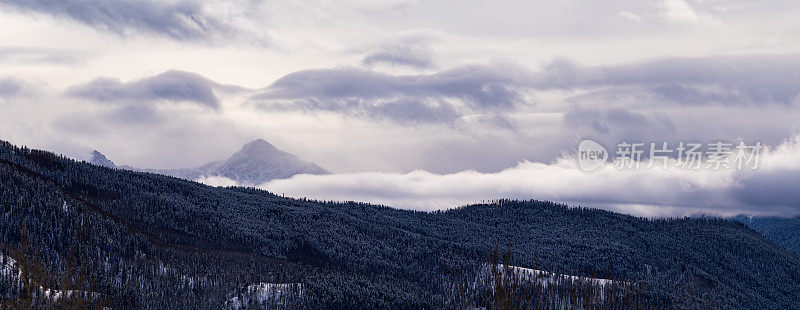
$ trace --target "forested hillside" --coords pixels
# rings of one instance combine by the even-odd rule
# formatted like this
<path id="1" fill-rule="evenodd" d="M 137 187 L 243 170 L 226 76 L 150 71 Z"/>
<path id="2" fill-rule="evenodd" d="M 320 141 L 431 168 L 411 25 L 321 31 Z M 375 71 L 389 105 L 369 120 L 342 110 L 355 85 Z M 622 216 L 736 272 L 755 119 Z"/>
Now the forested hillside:
<path id="1" fill-rule="evenodd" d="M 0 289 L 3 306 L 44 307 L 56 304 L 109 306 L 115 308 L 215 308 L 259 307 L 267 303 L 286 308 L 451 308 L 471 306 L 503 307 L 510 305 L 544 308 L 574 305 L 590 308 L 625 308 L 635 306 L 691 308 L 791 308 L 800 300 L 800 258 L 739 223 L 715 219 L 647 219 L 542 201 L 500 201 L 439 212 L 417 212 L 352 202 L 324 202 L 284 198 L 253 188 L 216 188 L 166 176 L 96 166 L 2 142 L 0 148 L 0 242 L 3 256 Z M 486 278 L 486 265 L 499 266 L 514 266 L 589 278 L 611 279 L 614 284 L 606 287 L 572 281 L 557 281 L 547 285 L 495 272 L 493 277 Z"/>
<path id="2" fill-rule="evenodd" d="M 734 217 L 734 220 L 741 222 L 751 228 L 762 234 L 787 249 L 800 255 L 800 217 L 785 218 L 777 217 L 770 217 L 748 216 L 742 216 Z"/>

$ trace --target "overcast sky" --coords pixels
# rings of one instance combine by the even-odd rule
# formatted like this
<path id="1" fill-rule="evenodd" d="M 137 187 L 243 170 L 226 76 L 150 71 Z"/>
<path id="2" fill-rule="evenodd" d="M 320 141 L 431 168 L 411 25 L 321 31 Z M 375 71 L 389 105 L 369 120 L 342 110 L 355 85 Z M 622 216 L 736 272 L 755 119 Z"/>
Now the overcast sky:
<path id="1" fill-rule="evenodd" d="M 227 157 L 247 142 L 258 137 L 337 174 L 325 177 L 299 177 L 264 185 L 267 189 L 323 199 L 353 199 L 428 211 L 491 198 L 550 199 L 644 215 L 682 215 L 699 212 L 722 213 L 798 214 L 800 206 L 800 158 L 796 138 L 800 116 L 800 4 L 795 1 L 458 1 L 292 1 L 4 0 L 0 8 L 0 139 L 84 159 L 95 148 L 117 163 L 150 168 L 191 167 Z M 759 141 L 772 147 L 772 162 L 758 172 L 701 171 L 699 175 L 678 170 L 626 173 L 611 169 L 589 175 L 569 165 L 569 157 L 582 137 L 589 137 L 610 148 L 623 141 L 660 142 Z"/>

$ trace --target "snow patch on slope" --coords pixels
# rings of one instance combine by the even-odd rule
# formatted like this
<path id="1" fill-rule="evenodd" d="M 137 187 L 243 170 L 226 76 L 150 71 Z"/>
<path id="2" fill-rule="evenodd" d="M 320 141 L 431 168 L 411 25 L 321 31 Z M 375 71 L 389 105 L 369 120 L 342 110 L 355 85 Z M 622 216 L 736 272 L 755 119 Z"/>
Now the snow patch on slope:
<path id="1" fill-rule="evenodd" d="M 253 304 L 263 305 L 284 306 L 289 306 L 293 300 L 303 295 L 303 285 L 300 283 L 268 283 L 262 282 L 257 284 L 249 285 L 243 293 L 228 300 L 225 306 L 232 309 L 239 309 L 245 306 Z"/>
<path id="2" fill-rule="evenodd" d="M 568 280 L 572 282 L 589 282 L 594 285 L 605 286 L 614 283 L 618 281 L 608 279 L 585 277 L 563 274 L 554 273 L 547 271 L 527 268 L 510 265 L 509 269 L 521 276 L 523 280 L 533 280 L 546 286 L 547 285 L 555 283 L 559 280 Z"/>

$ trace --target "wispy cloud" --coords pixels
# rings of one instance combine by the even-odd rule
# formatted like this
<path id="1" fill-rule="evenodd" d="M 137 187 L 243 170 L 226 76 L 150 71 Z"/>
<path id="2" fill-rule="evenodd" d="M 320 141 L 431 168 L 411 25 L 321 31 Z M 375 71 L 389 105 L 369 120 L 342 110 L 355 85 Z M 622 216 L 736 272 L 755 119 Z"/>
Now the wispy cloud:
<path id="1" fill-rule="evenodd" d="M 425 69 L 435 66 L 435 54 L 429 42 L 419 39 L 414 40 L 410 39 L 406 39 L 401 41 L 382 45 L 374 49 L 362 58 L 362 64 L 369 66 L 374 66 L 380 64 L 385 64 L 393 66 L 406 66 L 418 69 Z"/>
<path id="2" fill-rule="evenodd" d="M 197 74 L 183 71 L 172 70 L 154 76 L 128 82 L 124 82 L 114 78 L 98 78 L 84 84 L 71 87 L 65 92 L 69 96 L 91 99 L 100 102 L 105 102 L 114 104 L 129 103 L 140 103 L 149 104 L 155 101 L 190 102 L 215 109 L 219 108 L 220 102 L 214 92 L 215 89 L 223 89 L 232 90 L 238 88 L 219 84 Z"/>
<path id="3" fill-rule="evenodd" d="M 546 66 L 536 84 L 539 89 L 591 89 L 615 87 L 625 91 L 632 86 L 637 86 L 647 91 L 661 96 L 664 101 L 672 103 L 693 104 L 719 103 L 724 104 L 796 104 L 800 93 L 800 55 L 794 54 L 778 55 L 711 56 L 692 58 L 665 58 L 630 64 L 588 67 L 579 65 L 566 61 L 558 61 Z"/>
<path id="4" fill-rule="evenodd" d="M 0 6 L 11 7 L 21 12 L 48 15 L 58 18 L 67 19 L 103 31 L 125 36 L 137 34 L 144 34 L 162 36 L 181 41 L 219 42 L 221 38 L 238 36 L 243 30 L 239 29 L 230 18 L 221 18 L 213 14 L 212 10 L 204 6 L 205 2 L 190 0 L 164 1 L 156 0 L 117 0 L 113 1 L 97 0 L 65 1 L 57 0 L 10 0 L 1 2 Z"/>
<path id="5" fill-rule="evenodd" d="M 268 109 L 288 109 L 306 111 L 332 111 L 352 115 L 406 122 L 450 122 L 461 116 L 478 112 L 492 112 L 506 110 L 528 103 L 518 88 L 525 86 L 518 74 L 525 74 L 514 67 L 490 66 L 466 66 L 434 74 L 416 75 L 392 75 L 364 69 L 352 68 L 313 70 L 304 70 L 287 75 L 265 88 L 263 92 L 253 97 L 253 101 Z"/>
<path id="6" fill-rule="evenodd" d="M 80 64 L 86 61 L 87 54 L 72 50 L 42 48 L 7 46 L 0 46 L 0 63 L 25 64 L 38 64 L 75 65 Z"/>

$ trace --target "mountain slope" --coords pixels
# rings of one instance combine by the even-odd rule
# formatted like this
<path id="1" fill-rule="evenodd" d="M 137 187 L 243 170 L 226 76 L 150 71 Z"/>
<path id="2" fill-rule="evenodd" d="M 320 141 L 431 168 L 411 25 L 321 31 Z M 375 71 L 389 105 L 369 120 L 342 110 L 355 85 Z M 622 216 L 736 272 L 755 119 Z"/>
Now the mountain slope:
<path id="1" fill-rule="evenodd" d="M 260 184 L 273 179 L 283 179 L 288 178 L 297 174 L 331 174 L 328 171 L 312 163 L 306 162 L 299 159 L 293 155 L 282 151 L 276 148 L 264 140 L 259 139 L 248 143 L 239 151 L 223 162 L 213 164 L 213 175 L 217 175 L 232 179 L 244 184 Z"/>
<path id="2" fill-rule="evenodd" d="M 757 231 L 763 235 L 789 250 L 800 255 L 800 217 L 787 218 L 771 217 L 745 216 L 739 216 L 732 219 L 740 222 Z"/>
<path id="3" fill-rule="evenodd" d="M 233 180 L 239 184 L 253 186 L 262 184 L 271 180 L 289 178 L 298 174 L 330 174 L 330 172 L 312 163 L 304 161 L 293 155 L 280 150 L 261 138 L 245 144 L 241 149 L 226 160 L 208 163 L 196 168 L 176 169 L 144 169 L 127 166 L 118 166 L 123 169 L 161 174 L 172 176 L 188 180 L 196 180 L 202 177 L 219 176 Z M 118 167 L 103 155 L 94 150 L 91 163 L 107 167 Z"/>
<path id="4" fill-rule="evenodd" d="M 114 168 L 116 167 L 115 163 L 108 159 L 102 154 L 98 151 L 97 150 L 93 150 L 91 154 L 92 156 L 90 160 L 90 163 L 94 165 L 106 167 L 110 168 Z"/>
<path id="5" fill-rule="evenodd" d="M 650 307 L 685 308 L 792 308 L 800 295 L 800 259 L 742 224 L 716 219 L 688 219 L 650 220 L 593 209 L 577 208 L 542 201 L 504 201 L 431 213 L 400 210 L 359 203 L 327 203 L 282 198 L 258 189 L 210 187 L 162 175 L 104 168 L 37 151 L 0 144 L 0 241 L 2 250 L 32 274 L 26 286 L 0 281 L 0 296 L 24 296 L 25 287 L 45 287 L 63 291 L 76 290 L 98 293 L 101 303 L 117 308 L 218 308 L 253 285 L 298 283 L 304 293 L 286 296 L 300 308 L 437 308 L 449 305 L 450 289 L 462 279 L 473 279 L 492 254 L 507 249 L 510 265 L 581 277 L 613 279 L 636 284 L 623 295 L 606 295 L 606 302 L 636 302 Z M 568 288 L 561 296 L 574 296 Z"/>

